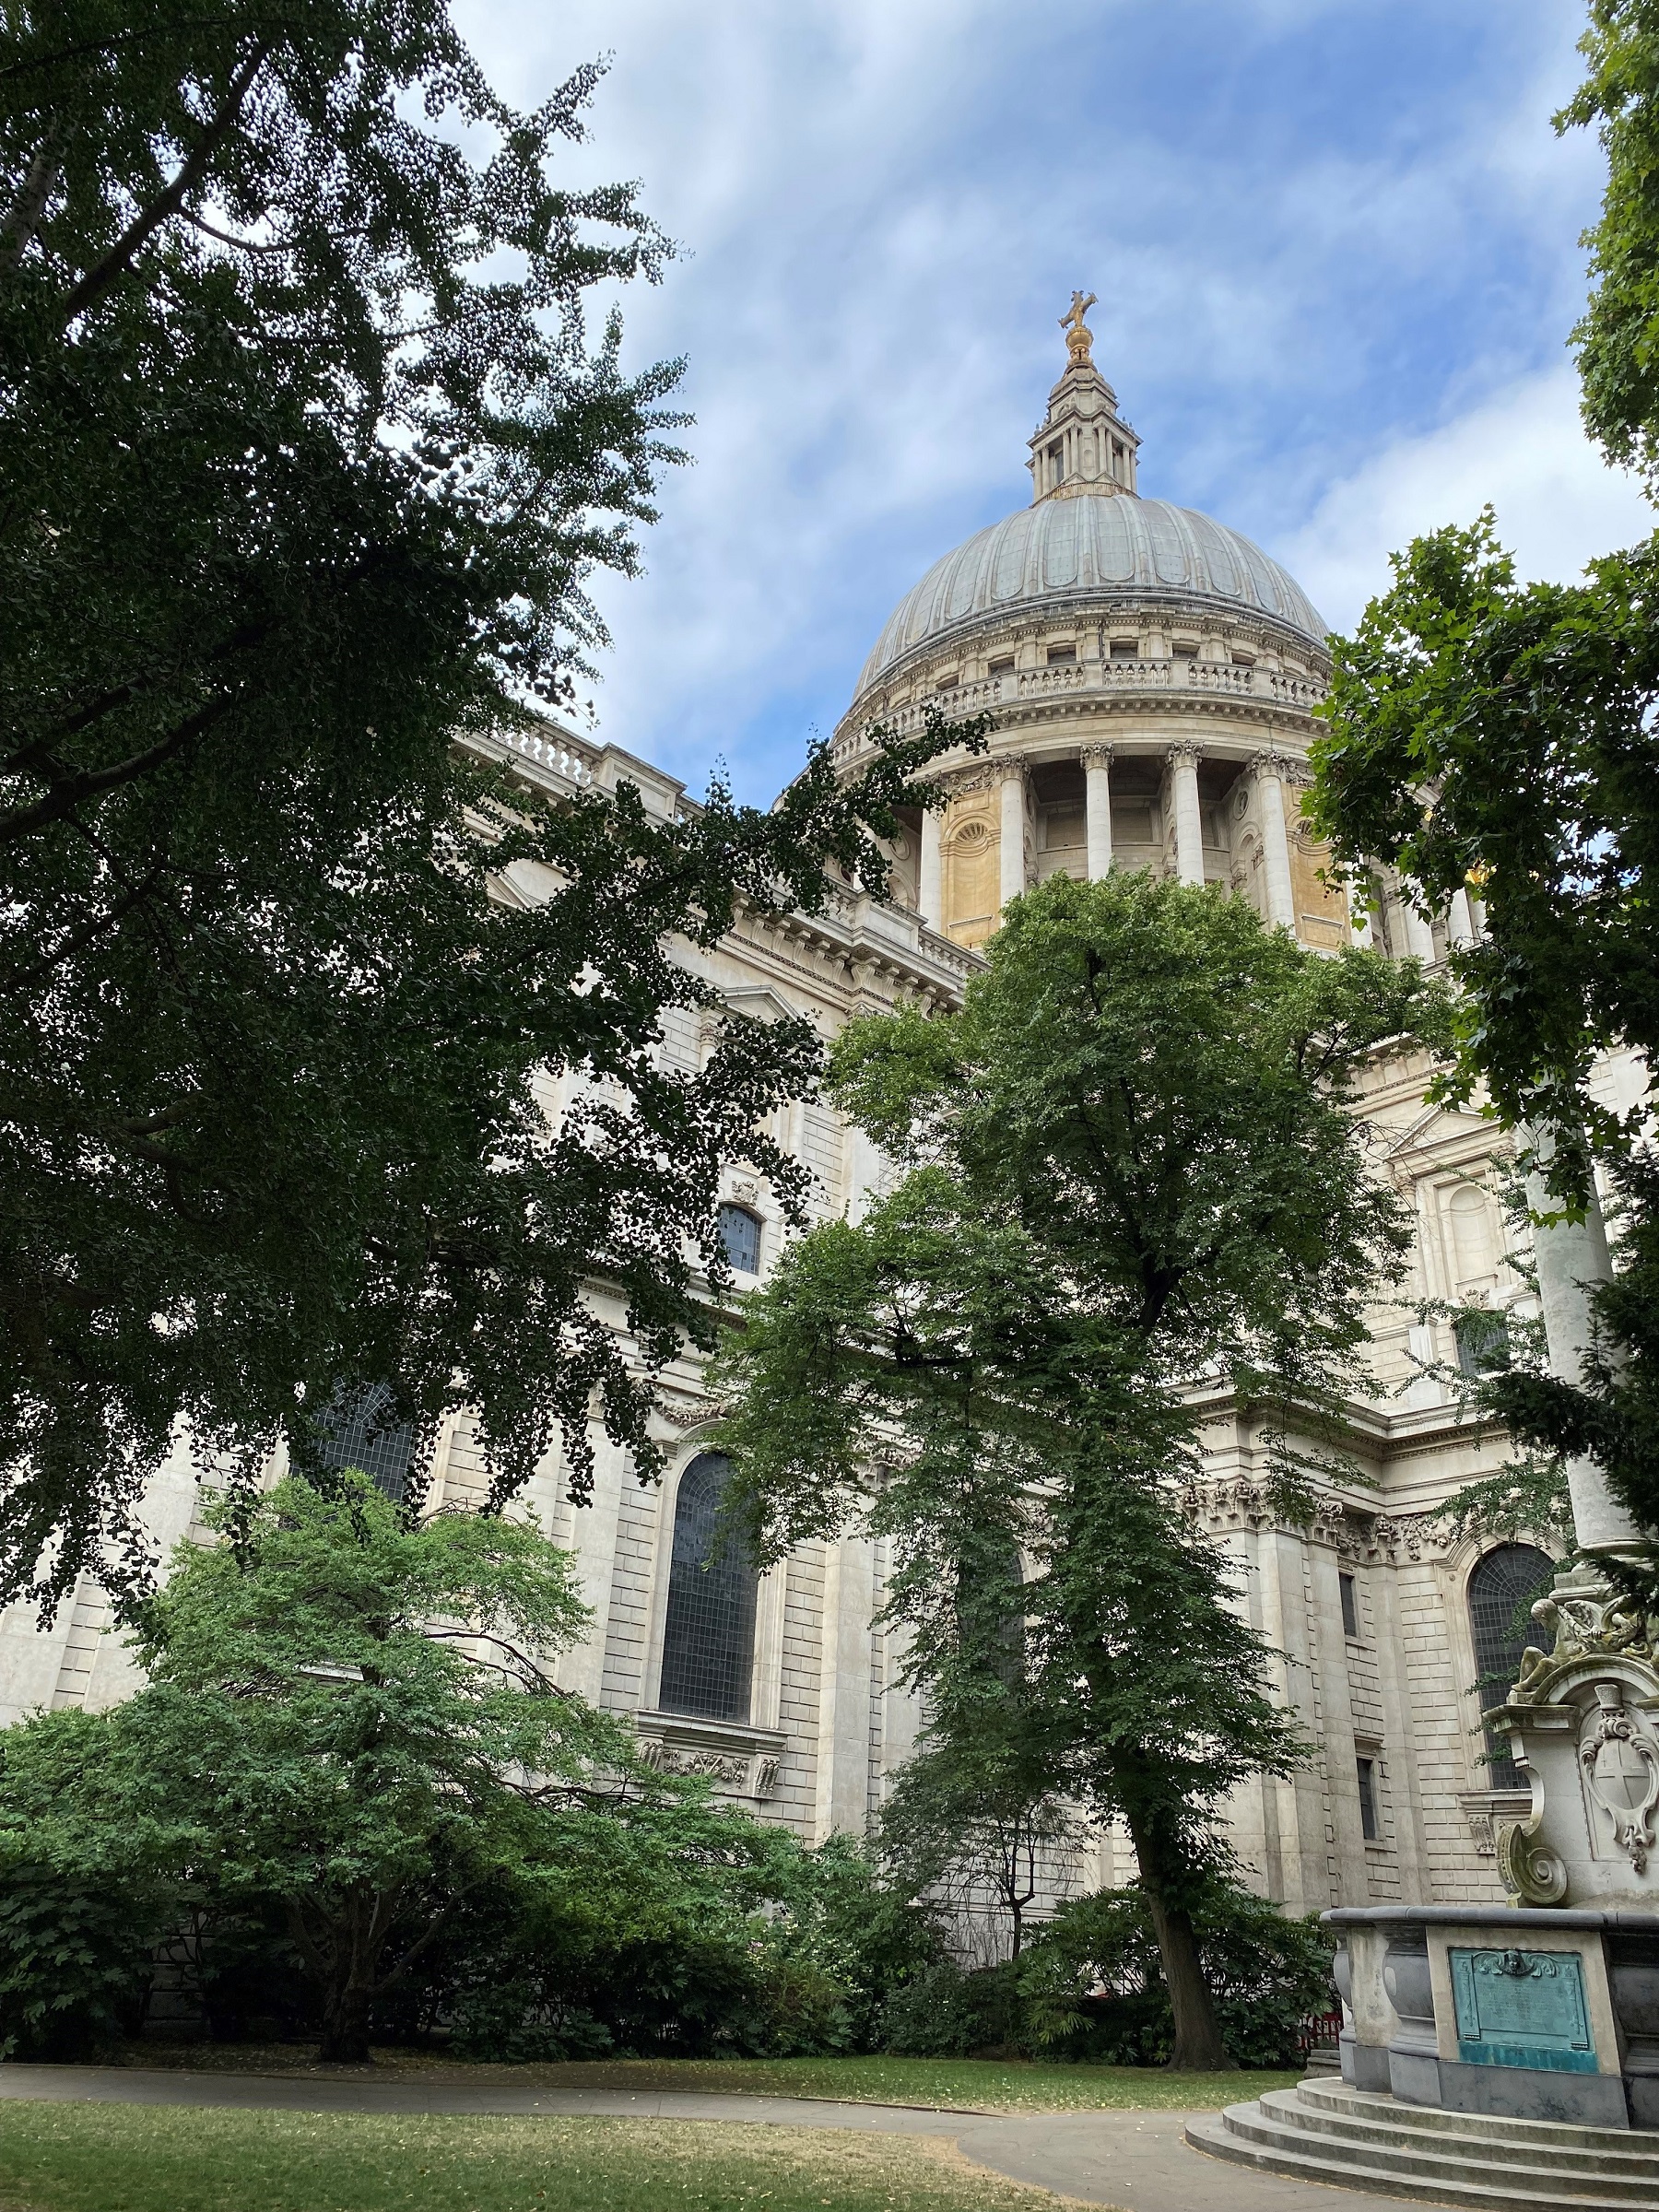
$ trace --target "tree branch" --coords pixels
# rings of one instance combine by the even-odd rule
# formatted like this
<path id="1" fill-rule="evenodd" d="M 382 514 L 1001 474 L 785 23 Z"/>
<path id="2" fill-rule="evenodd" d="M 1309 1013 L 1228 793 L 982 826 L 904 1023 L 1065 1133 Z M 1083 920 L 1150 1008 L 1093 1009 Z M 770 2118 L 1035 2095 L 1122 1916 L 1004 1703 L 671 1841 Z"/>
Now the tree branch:
<path id="1" fill-rule="evenodd" d="M 259 40 L 231 77 L 225 102 L 170 184 L 134 220 L 103 257 L 72 289 L 63 306 L 62 321 L 65 327 L 105 292 L 155 230 L 178 212 L 187 195 L 203 179 L 215 154 L 237 123 L 248 93 L 270 50 L 270 41 Z"/>
<path id="2" fill-rule="evenodd" d="M 162 765 L 221 719 L 234 702 L 235 694 L 227 692 L 209 701 L 153 747 L 107 768 L 64 776 L 35 804 L 0 814 L 0 844 L 15 841 L 68 815 L 86 799 L 135 780 Z"/>
<path id="3" fill-rule="evenodd" d="M 55 120 L 50 123 L 0 231 L 0 268 L 17 269 L 41 221 L 59 169 L 59 130 Z"/>

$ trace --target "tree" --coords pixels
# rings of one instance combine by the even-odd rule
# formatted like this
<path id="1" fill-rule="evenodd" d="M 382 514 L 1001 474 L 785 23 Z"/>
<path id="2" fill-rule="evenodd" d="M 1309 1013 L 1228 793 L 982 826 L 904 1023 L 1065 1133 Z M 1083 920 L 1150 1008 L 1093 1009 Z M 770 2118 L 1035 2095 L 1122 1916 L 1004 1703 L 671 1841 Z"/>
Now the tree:
<path id="1" fill-rule="evenodd" d="M 815 1229 L 749 1300 L 723 1356 L 736 1501 L 765 1556 L 858 1522 L 892 1546 L 886 1618 L 909 1630 L 909 1677 L 947 1712 L 993 1673 L 1010 1557 L 1025 1558 L 1021 1736 L 1043 1763 L 1052 1794 L 1129 1827 L 1172 1999 L 1178 2066 L 1227 2063 L 1199 1964 L 1193 1916 L 1227 1863 L 1217 1825 L 1227 1794 L 1252 1774 L 1286 1772 L 1301 1752 L 1292 1717 L 1268 1694 L 1272 1654 L 1235 1609 L 1227 1561 L 1183 1514 L 1183 1493 L 1199 1479 L 1200 1393 L 1225 1389 L 1316 1436 L 1361 1382 L 1366 1300 L 1397 1272 L 1408 1232 L 1397 1201 L 1367 1170 L 1353 1087 L 1361 1061 L 1382 1039 L 1439 1021 L 1439 999 L 1416 971 L 1355 951 L 1324 961 L 1263 924 L 1241 900 L 1117 873 L 1088 886 L 1058 877 L 1011 905 L 959 1014 L 929 1020 L 912 1011 L 851 1025 L 831 1054 L 832 1095 L 910 1173 L 865 1219 Z M 1295 1488 L 1297 1450 L 1280 1451 L 1286 1490 Z"/>
<path id="2" fill-rule="evenodd" d="M 436 0 L 156 0 L 139 28 L 109 0 L 11 11 L 0 34 L 0 1605 L 29 1589 L 50 1609 L 83 1569 L 132 1592 L 150 1567 L 135 1502 L 181 1430 L 245 1479 L 282 1431 L 303 1464 L 320 1410 L 370 1388 L 426 1448 L 447 1409 L 474 1407 L 500 1501 L 562 1432 L 578 1501 L 590 1477 L 592 1408 L 651 1476 L 650 1375 L 705 1324 L 696 1259 L 722 1267 L 712 1224 L 723 1164 L 747 1159 L 794 1206 L 800 1179 L 755 1126 L 811 1077 L 817 1044 L 800 1025 L 727 1020 L 700 1072 L 663 1065 L 664 1018 L 714 1003 L 686 960 L 729 927 L 736 903 L 816 906 L 828 862 L 879 891 L 882 847 L 915 765 L 967 733 L 933 729 L 843 792 L 820 747 L 774 814 L 736 807 L 723 790 L 671 823 L 649 818 L 632 788 L 541 806 L 505 772 L 491 734 L 539 735 L 604 636 L 585 589 L 595 565 L 631 573 L 667 444 L 676 363 L 625 374 L 617 316 L 590 337 L 584 303 L 594 288 L 657 275 L 668 246 L 624 188 L 562 189 L 554 157 L 582 133 L 591 67 L 524 115 L 497 100 Z M 629 1351 L 592 1308 L 595 1277 L 627 1310 Z M 557 1126 L 537 1100 L 564 1085 Z"/>
<path id="3" fill-rule="evenodd" d="M 1018 1960 L 1024 1947 L 1030 1910 L 1052 1893 L 1057 1868 L 1085 1834 L 1084 1823 L 1053 1794 L 1054 1766 L 1020 1702 L 999 1712 L 969 1715 L 958 1710 L 947 1723 L 935 1712 L 922 1751 L 895 1776 L 876 1829 L 881 1863 L 901 1892 L 961 1917 L 982 1914 L 987 1904 L 1006 1917 L 1009 1957 Z"/>
<path id="4" fill-rule="evenodd" d="M 1482 941 L 1453 949 L 1449 964 L 1463 992 L 1455 1064 L 1436 1088 L 1440 1098 L 1465 1100 L 1482 1089 L 1497 1117 L 1516 1134 L 1521 1163 L 1544 1176 L 1544 1219 L 1582 1217 L 1597 1172 L 1609 1188 L 1620 1241 L 1618 1277 L 1594 1299 L 1601 1341 L 1578 1384 L 1524 1355 L 1481 1381 L 1475 1394 L 1527 1445 L 1555 1460 L 1592 1456 L 1637 1522 L 1659 1530 L 1659 1332 L 1653 1291 L 1659 1263 L 1659 1174 L 1641 1110 L 1620 1113 L 1593 1082 L 1599 1055 L 1624 1045 L 1651 1057 L 1659 1043 L 1659 943 L 1653 890 L 1658 853 L 1659 538 L 1593 561 L 1580 584 L 1519 584 L 1489 509 L 1474 527 L 1438 530 L 1393 559 L 1394 584 L 1368 607 L 1352 639 L 1335 641 L 1328 733 L 1313 749 L 1319 781 L 1310 812 L 1352 868 L 1393 863 L 1430 908 L 1469 887 L 1485 908 Z M 1587 425 L 1612 460 L 1638 466 L 1653 487 L 1659 408 L 1653 343 L 1659 327 L 1659 12 L 1651 0 L 1594 0 L 1583 48 L 1590 72 L 1557 128 L 1598 124 L 1609 174 L 1599 223 L 1588 234 L 1595 288 L 1575 335 Z"/>
<path id="5" fill-rule="evenodd" d="M 276 1900 L 322 2005 L 325 2059 L 366 2059 L 371 2009 L 407 1981 L 472 1888 L 522 1868 L 536 1853 L 541 1807 L 606 1794 L 630 1758 L 623 1728 L 553 1686 L 546 1663 L 586 1625 L 570 1559 L 525 1522 L 446 1511 L 412 1528 L 366 1477 L 347 1475 L 329 1497 L 293 1478 L 277 1485 L 243 1521 L 233 1544 L 180 1546 L 167 1586 L 147 1602 L 134 1644 L 150 1679 L 132 1700 L 104 1714 L 47 1713 L 18 1724 L 0 1741 L 0 1841 L 74 1880 L 100 1877 L 235 1909 Z"/>
<path id="6" fill-rule="evenodd" d="M 1607 161 L 1608 179 L 1599 222 L 1586 234 L 1595 289 L 1575 334 L 1587 427 L 1615 461 L 1637 465 L 1652 482 L 1659 457 L 1659 370 L 1653 343 L 1659 325 L 1659 9 L 1653 0 L 1591 0 L 1588 29 L 1579 47 L 1589 65 L 1585 82 L 1555 120 L 1559 131 L 1596 124 Z"/>

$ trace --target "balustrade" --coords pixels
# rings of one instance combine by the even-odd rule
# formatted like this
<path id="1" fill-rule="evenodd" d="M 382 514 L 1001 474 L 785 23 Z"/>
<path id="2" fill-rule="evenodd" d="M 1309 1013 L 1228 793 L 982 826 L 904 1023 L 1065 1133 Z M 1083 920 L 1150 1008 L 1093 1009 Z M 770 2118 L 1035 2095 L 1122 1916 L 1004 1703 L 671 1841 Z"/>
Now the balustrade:
<path id="1" fill-rule="evenodd" d="M 533 760 L 577 786 L 582 786 L 592 782 L 594 757 L 576 748 L 568 739 L 551 735 L 545 735 L 521 731 L 503 730 L 493 733 L 492 741 L 503 748 Z"/>
<path id="2" fill-rule="evenodd" d="M 977 678 L 935 694 L 932 700 L 898 707 L 878 719 L 895 736 L 907 737 L 922 728 L 926 704 L 935 704 L 951 718 L 961 718 L 999 706 L 1083 694 L 1225 697 L 1260 700 L 1306 712 L 1324 696 L 1323 683 L 1287 670 L 1227 663 L 1159 657 L 1155 659 L 1085 661 Z M 836 763 L 847 763 L 864 748 L 863 733 L 842 736 L 833 747 Z"/>

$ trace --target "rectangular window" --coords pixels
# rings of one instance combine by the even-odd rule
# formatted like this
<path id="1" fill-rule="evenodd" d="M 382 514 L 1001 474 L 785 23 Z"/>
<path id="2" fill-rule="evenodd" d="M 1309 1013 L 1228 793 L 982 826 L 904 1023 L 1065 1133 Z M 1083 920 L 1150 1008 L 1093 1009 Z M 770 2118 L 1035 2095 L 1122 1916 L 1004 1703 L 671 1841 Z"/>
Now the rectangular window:
<path id="1" fill-rule="evenodd" d="M 1375 1783 L 1377 1761 L 1371 1756 L 1357 1757 L 1357 1776 L 1362 1834 L 1366 1841 L 1379 1841 L 1380 1835 Z"/>
<path id="2" fill-rule="evenodd" d="M 1195 659 L 1200 652 L 1197 640 L 1178 640 L 1173 641 L 1171 649 L 1173 656 L 1177 658 Z"/>
<path id="3" fill-rule="evenodd" d="M 1140 657 L 1139 642 L 1135 640 L 1112 640 L 1110 648 L 1111 657 L 1115 660 L 1135 660 Z"/>
<path id="4" fill-rule="evenodd" d="M 988 676 L 994 677 L 1013 673 L 1015 668 L 1015 657 L 1011 655 L 994 658 L 989 661 L 987 668 Z"/>
<path id="5" fill-rule="evenodd" d="M 1458 1313 L 1453 1324 L 1458 1367 L 1465 1376 L 1474 1378 L 1508 1369 L 1511 1363 L 1508 1322 L 1505 1313 L 1470 1307 Z"/>
<path id="6" fill-rule="evenodd" d="M 718 1230 L 729 1265 L 737 1273 L 757 1275 L 759 1266 L 760 1220 L 746 1207 L 728 1203 L 721 1206 L 718 1216 Z"/>
<path id="7" fill-rule="evenodd" d="M 1077 648 L 1074 643 L 1049 646 L 1047 650 L 1047 661 L 1050 665 L 1075 664 L 1077 658 Z"/>
<path id="8" fill-rule="evenodd" d="M 1359 1640 L 1360 1632 L 1357 1595 L 1356 1578 L 1351 1572 L 1342 1571 L 1338 1576 L 1342 1621 L 1345 1636 L 1351 1640 Z"/>

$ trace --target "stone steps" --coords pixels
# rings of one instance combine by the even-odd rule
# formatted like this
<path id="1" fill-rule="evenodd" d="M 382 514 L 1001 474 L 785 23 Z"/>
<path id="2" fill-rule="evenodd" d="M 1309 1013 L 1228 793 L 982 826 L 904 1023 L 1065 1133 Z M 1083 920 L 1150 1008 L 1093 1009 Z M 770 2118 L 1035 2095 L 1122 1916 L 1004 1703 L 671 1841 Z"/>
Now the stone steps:
<path id="1" fill-rule="evenodd" d="M 1186 2137 L 1196 2147 L 1231 2161 L 1309 2181 L 1384 2194 L 1509 2212 L 1659 2212 L 1659 2134 L 1469 2114 L 1398 2104 L 1392 2097 L 1359 2092 L 1338 2081 L 1313 2079 L 1189 2124 Z"/>

